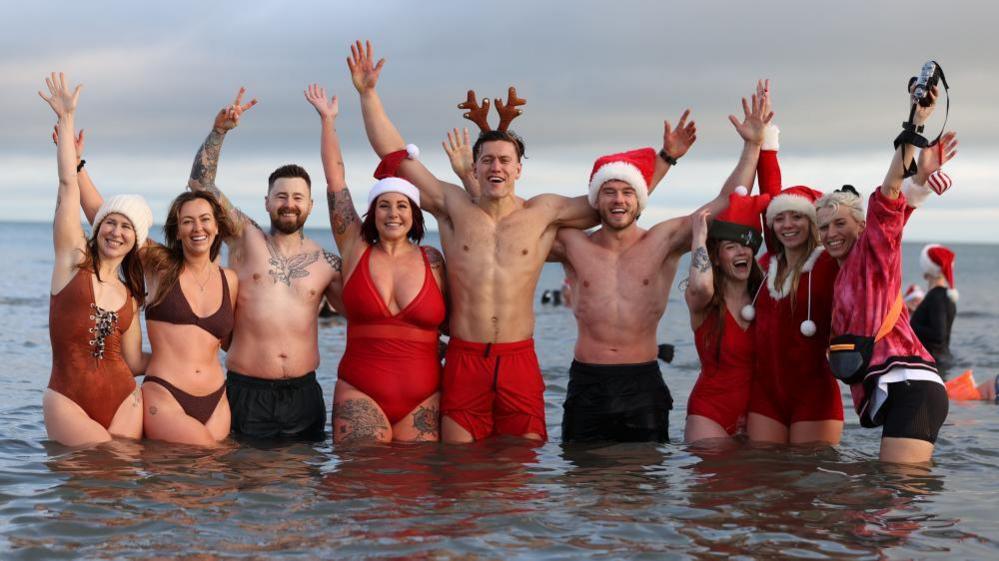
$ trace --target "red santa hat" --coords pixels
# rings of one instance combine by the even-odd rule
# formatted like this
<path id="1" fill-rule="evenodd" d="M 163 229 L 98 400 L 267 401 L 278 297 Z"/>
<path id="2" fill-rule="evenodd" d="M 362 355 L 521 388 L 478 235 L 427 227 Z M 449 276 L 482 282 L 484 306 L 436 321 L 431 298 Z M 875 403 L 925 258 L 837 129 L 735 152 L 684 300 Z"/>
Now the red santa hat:
<path id="1" fill-rule="evenodd" d="M 590 177 L 588 198 L 590 205 L 596 208 L 597 195 L 601 186 L 606 182 L 612 180 L 618 180 L 626 182 L 634 188 L 638 199 L 639 212 L 646 207 L 648 199 L 648 190 L 655 167 L 656 152 L 651 148 L 643 148 L 635 150 L 603 156 L 595 161 Z"/>
<path id="2" fill-rule="evenodd" d="M 924 247 L 921 252 L 920 259 L 920 263 L 924 273 L 935 276 L 943 276 L 946 280 L 949 286 L 948 295 L 951 299 L 957 301 L 958 295 L 955 284 L 953 268 L 955 259 L 955 255 L 953 251 L 946 247 L 936 244 L 931 244 Z"/>
<path id="3" fill-rule="evenodd" d="M 802 185 L 798 185 L 784 189 L 772 199 L 766 211 L 766 223 L 768 227 L 772 227 L 776 216 L 784 211 L 793 211 L 808 216 L 814 224 L 817 220 L 816 217 L 815 202 L 824 195 L 821 192 Z"/>
<path id="4" fill-rule="evenodd" d="M 377 197 L 385 193 L 393 192 L 402 194 L 411 199 L 416 206 L 420 208 L 420 192 L 413 184 L 401 178 L 395 177 L 385 177 L 374 184 L 368 194 L 368 206 L 377 199 Z"/>
<path id="5" fill-rule="evenodd" d="M 755 253 L 763 242 L 760 215 L 770 202 L 770 195 L 766 194 L 753 196 L 749 196 L 746 187 L 739 186 L 729 196 L 729 206 L 716 217 L 709 228 L 708 234 L 710 238 L 737 242 L 752 249 Z"/>

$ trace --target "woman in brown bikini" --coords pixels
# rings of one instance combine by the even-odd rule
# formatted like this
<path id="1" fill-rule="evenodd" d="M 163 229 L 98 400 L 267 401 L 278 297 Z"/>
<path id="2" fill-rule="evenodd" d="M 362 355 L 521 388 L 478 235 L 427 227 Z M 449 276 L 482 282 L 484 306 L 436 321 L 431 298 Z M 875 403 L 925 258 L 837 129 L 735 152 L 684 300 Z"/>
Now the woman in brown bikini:
<path id="1" fill-rule="evenodd" d="M 46 81 L 51 96 L 38 92 L 58 116 L 57 132 L 59 185 L 53 229 L 55 255 L 50 298 L 50 335 L 53 353 L 51 377 L 43 398 L 43 411 L 48 437 L 65 445 L 75 446 L 109 441 L 113 436 L 140 438 L 143 430 L 142 397 L 132 377 L 144 371 L 148 356 L 142 353 L 140 323 L 136 315 L 145 293 L 142 267 L 137 250 L 145 241 L 152 218 L 148 205 L 138 195 L 118 195 L 93 208 L 94 228 L 90 239 L 86 238 L 79 219 L 80 185 L 78 176 L 83 164 L 74 153 L 74 116 L 80 89 L 71 90 L 63 74 L 53 74 Z"/>

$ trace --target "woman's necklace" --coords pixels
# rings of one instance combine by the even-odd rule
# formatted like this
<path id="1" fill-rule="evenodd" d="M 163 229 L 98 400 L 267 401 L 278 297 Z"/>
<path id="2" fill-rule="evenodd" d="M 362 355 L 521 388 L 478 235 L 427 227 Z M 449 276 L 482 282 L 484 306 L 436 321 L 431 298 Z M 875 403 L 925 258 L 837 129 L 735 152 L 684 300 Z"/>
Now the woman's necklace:
<path id="1" fill-rule="evenodd" d="M 211 277 L 211 272 L 209 269 L 213 262 L 209 261 L 202 269 L 200 273 L 195 274 L 192 269 L 188 269 L 191 275 L 195 280 L 199 287 L 200 292 L 204 292 L 207 284 Z M 204 281 L 200 280 L 200 276 L 204 276 Z"/>

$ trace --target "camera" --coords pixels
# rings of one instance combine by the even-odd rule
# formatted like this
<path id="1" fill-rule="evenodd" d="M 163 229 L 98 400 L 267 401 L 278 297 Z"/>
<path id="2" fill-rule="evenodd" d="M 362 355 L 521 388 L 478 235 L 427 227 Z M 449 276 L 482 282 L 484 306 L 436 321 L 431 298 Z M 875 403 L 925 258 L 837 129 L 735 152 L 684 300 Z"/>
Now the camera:
<path id="1" fill-rule="evenodd" d="M 910 86 L 913 82 L 916 82 L 911 94 L 913 103 L 917 103 L 924 107 L 928 107 L 930 103 L 929 93 L 932 88 L 936 86 L 941 76 L 941 70 L 938 64 L 933 61 L 928 61 L 922 67 L 918 77 L 910 78 Z"/>

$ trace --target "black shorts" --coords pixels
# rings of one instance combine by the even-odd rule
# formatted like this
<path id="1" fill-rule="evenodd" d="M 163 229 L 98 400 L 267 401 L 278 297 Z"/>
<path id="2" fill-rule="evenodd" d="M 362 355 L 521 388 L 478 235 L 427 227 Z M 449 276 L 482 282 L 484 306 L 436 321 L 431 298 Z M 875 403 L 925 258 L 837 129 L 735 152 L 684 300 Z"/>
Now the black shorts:
<path id="1" fill-rule="evenodd" d="M 284 439 L 318 441 L 325 439 L 326 408 L 322 390 L 317 381 L 314 371 L 296 378 L 275 380 L 250 377 L 230 370 L 227 374 L 226 389 L 232 415 L 232 431 L 237 436 L 265 439 Z"/>
<path id="2" fill-rule="evenodd" d="M 571 366 L 562 426 L 562 442 L 585 442 L 602 441 L 635 442 L 649 441 L 668 442 L 668 416 L 672 406 L 672 398 L 664 382 L 657 361 L 639 364 L 611 365 L 595 365 L 573 361 Z"/>
<path id="3" fill-rule="evenodd" d="M 892 383 L 888 384 L 888 396 L 877 415 L 884 419 L 882 438 L 905 438 L 923 440 L 935 444 L 940 428 L 946 419 L 949 409 L 949 400 L 944 385 L 932 381 L 916 380 Z"/>

